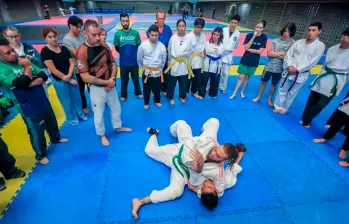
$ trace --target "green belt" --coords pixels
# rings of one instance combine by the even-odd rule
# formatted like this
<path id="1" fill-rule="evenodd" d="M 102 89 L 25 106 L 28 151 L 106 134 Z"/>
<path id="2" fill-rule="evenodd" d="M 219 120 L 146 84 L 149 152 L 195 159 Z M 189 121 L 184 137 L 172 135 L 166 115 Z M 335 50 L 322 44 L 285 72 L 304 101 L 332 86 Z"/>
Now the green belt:
<path id="1" fill-rule="evenodd" d="M 183 152 L 184 146 L 183 144 L 180 148 L 179 153 L 175 156 L 173 157 L 172 162 L 176 170 L 185 178 L 184 174 L 182 173 L 180 169 L 175 162 L 177 159 L 177 161 L 179 165 L 184 171 L 188 179 L 190 177 L 190 173 L 189 170 L 184 164 L 181 157 Z"/>
<path id="2" fill-rule="evenodd" d="M 346 75 L 342 73 L 337 73 L 335 72 L 331 69 L 327 67 L 325 67 L 325 73 L 322 74 L 318 76 L 310 86 L 311 89 L 320 79 L 321 79 L 329 75 L 334 75 L 335 79 L 335 83 L 333 87 L 332 88 L 330 93 L 333 94 L 336 90 L 338 83 L 338 79 L 336 75 L 338 74 L 339 75 Z"/>

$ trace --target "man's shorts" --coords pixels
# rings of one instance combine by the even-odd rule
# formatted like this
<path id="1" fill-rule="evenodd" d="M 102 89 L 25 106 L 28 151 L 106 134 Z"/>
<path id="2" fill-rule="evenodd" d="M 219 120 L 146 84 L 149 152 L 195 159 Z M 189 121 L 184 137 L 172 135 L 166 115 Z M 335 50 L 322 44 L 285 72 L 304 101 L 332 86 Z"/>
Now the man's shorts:
<path id="1" fill-rule="evenodd" d="M 282 76 L 282 73 L 275 73 L 267 71 L 264 70 L 263 74 L 261 78 L 261 81 L 266 82 L 268 82 L 272 77 L 272 83 L 273 85 L 277 85 L 279 82 Z"/>
<path id="2" fill-rule="evenodd" d="M 246 66 L 241 64 L 240 64 L 237 71 L 238 74 L 243 75 L 254 76 L 255 72 L 257 68 L 257 67 Z"/>

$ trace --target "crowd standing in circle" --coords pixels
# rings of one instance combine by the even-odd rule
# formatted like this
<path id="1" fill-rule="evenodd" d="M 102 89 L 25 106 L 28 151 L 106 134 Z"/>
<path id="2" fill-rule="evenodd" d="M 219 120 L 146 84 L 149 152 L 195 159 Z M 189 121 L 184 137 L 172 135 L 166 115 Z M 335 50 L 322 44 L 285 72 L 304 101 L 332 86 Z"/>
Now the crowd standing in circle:
<path id="1" fill-rule="evenodd" d="M 63 37 L 63 45 L 58 44 L 57 31 L 51 27 L 43 28 L 43 37 L 48 44 L 39 52 L 30 45 L 20 42 L 20 32 L 14 27 L 6 27 L 3 32 L 4 40 L 0 40 L 0 85 L 6 88 L 18 109 L 26 126 L 36 159 L 42 165 L 50 163 L 46 152 L 45 130 L 53 143 L 66 143 L 68 139 L 61 137 L 56 118 L 46 92 L 46 84 L 49 76 L 52 82 L 67 119 L 71 125 L 79 125 L 79 122 L 87 120 L 88 108 L 85 92 L 87 86 L 91 100 L 95 130 L 103 146 L 109 146 L 110 142 L 105 134 L 104 118 L 105 104 L 110 108 L 111 122 L 116 132 L 132 132 L 131 128 L 122 126 L 121 115 L 122 110 L 116 87 L 117 64 L 112 54 L 112 47 L 120 54 L 121 101 L 127 101 L 127 88 L 130 75 L 134 85 L 134 94 L 144 101 L 144 109 L 149 109 L 152 94 L 156 106 L 161 107 L 161 93 L 168 99 L 171 105 L 175 104 L 174 91 L 178 81 L 180 102 L 187 103 L 187 93 L 202 101 L 207 95 L 215 99 L 219 91 L 226 94 L 231 64 L 241 35 L 237 27 L 240 21 L 240 15 L 232 16 L 229 26 L 224 28 L 215 27 L 207 41 L 202 31 L 205 26 L 205 19 L 195 18 L 193 31 L 188 34 L 186 16 L 177 21 L 175 34 L 166 23 L 166 12 L 157 9 L 156 16 L 156 23 L 151 25 L 146 33 L 148 39 L 142 42 L 139 33 L 130 27 L 130 16 L 125 13 L 120 14 L 121 29 L 115 33 L 113 45 L 106 43 L 107 31 L 100 27 L 96 21 L 89 19 L 85 21 L 74 15 L 68 19 L 69 32 Z M 254 75 L 259 63 L 260 56 L 266 49 L 269 57 L 262 76 L 260 88 L 253 102 L 259 103 L 267 83 L 271 78 L 272 82 L 268 96 L 268 105 L 274 108 L 273 113 L 286 114 L 310 75 L 310 71 L 318 62 L 324 53 L 325 45 L 319 38 L 322 28 L 320 21 L 309 24 L 306 38 L 295 41 L 291 38 L 297 33 L 295 23 L 289 22 L 280 30 L 280 37 L 275 38 L 267 50 L 267 35 L 263 33 L 267 22 L 261 19 L 256 24 L 254 31 L 248 34 L 243 42 L 245 51 L 238 68 L 239 77 L 230 100 L 235 99 L 242 84 L 240 97 L 245 99 L 245 92 L 250 77 Z M 216 141 L 219 124 L 217 119 L 211 118 L 202 127 L 203 134 L 199 137 L 193 137 L 189 126 L 183 121 L 178 121 L 170 126 L 171 134 L 184 144 L 204 138 L 209 147 L 202 147 L 204 152 L 197 150 L 189 153 L 185 148 L 165 158 L 162 154 L 154 154 L 153 149 L 163 147 L 158 145 L 156 137 L 160 132 L 155 128 L 146 129 L 151 135 L 146 148 L 146 154 L 174 169 L 173 164 L 167 163 L 167 159 L 171 159 L 183 153 L 192 159 L 188 164 L 179 159 L 177 170 L 190 171 L 191 178 L 184 178 L 184 173 L 173 180 L 175 191 L 153 191 L 151 195 L 142 199 L 133 199 L 133 218 L 138 219 L 137 211 L 142 205 L 173 200 L 181 195 L 186 184 L 192 191 L 196 192 L 205 206 L 209 208 L 216 207 L 223 190 L 232 187 L 236 182 L 236 176 L 243 169 L 238 165 L 246 148 L 241 144 L 233 145 L 229 143 L 220 146 Z M 306 128 L 310 128 L 312 120 L 341 92 L 349 78 L 349 27 L 342 32 L 339 44 L 329 48 L 321 73 L 311 83 L 311 92 L 299 123 Z M 331 139 L 344 127 L 344 134 L 349 137 L 349 92 L 327 123 L 327 131 L 321 139 L 314 139 L 314 143 L 323 143 Z M 26 173 L 15 167 L 15 159 L 8 151 L 6 143 L 0 138 L 0 170 L 7 179 L 24 177 Z M 340 159 L 346 160 L 346 153 L 349 149 L 349 141 L 347 137 L 339 154 Z M 220 163 L 230 160 L 230 165 L 223 176 Z M 205 174 L 204 159 L 215 168 Z M 339 166 L 349 167 L 349 161 L 340 161 Z M 226 178 L 232 178 L 226 186 L 219 182 Z M 0 190 L 4 189 L 4 180 L 0 179 Z M 142 82 L 139 81 L 139 69 L 142 70 Z M 208 182 L 217 177 L 220 181 Z M 276 91 L 275 101 L 272 99 Z"/>

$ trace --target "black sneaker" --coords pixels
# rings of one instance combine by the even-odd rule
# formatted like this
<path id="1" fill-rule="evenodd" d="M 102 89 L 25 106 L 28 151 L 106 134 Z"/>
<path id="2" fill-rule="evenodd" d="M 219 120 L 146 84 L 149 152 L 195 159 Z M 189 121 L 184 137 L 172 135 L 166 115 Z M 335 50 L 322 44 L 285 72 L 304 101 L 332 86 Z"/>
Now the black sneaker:
<path id="1" fill-rule="evenodd" d="M 2 191 L 6 189 L 5 180 L 2 178 L 0 178 L 0 191 Z"/>
<path id="2" fill-rule="evenodd" d="M 7 176 L 5 176 L 6 181 L 7 180 L 12 179 L 22 178 L 26 176 L 26 173 L 25 172 L 21 170 L 16 167 L 15 167 L 11 175 Z"/>

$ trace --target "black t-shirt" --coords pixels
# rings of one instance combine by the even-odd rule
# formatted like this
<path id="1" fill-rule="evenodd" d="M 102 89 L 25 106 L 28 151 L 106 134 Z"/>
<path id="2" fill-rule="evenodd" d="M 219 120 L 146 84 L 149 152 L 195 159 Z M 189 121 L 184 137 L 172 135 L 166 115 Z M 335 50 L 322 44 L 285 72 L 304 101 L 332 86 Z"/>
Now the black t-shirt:
<path id="1" fill-rule="evenodd" d="M 46 46 L 42 49 L 41 54 L 41 59 L 44 63 L 45 60 L 52 60 L 53 63 L 57 70 L 58 70 L 63 73 L 63 74 L 68 75 L 69 71 L 70 63 L 69 59 L 71 58 L 71 54 L 69 50 L 64 46 L 60 46 L 61 48 L 61 52 L 59 53 L 57 53 L 51 50 Z M 55 80 L 60 81 L 61 79 L 51 72 L 52 76 Z"/>
<path id="2" fill-rule="evenodd" d="M 241 59 L 240 64 L 251 67 L 258 67 L 259 64 L 260 54 L 258 54 L 252 53 L 248 51 L 245 51 L 245 52 Z M 261 48 L 266 48 L 268 38 L 267 37 L 263 32 L 260 36 L 256 36 L 250 48 L 251 49 L 258 50 Z M 252 38 L 253 36 L 253 32 L 248 34 L 247 35 L 245 39 L 244 44 L 244 45 L 248 43 Z"/>

